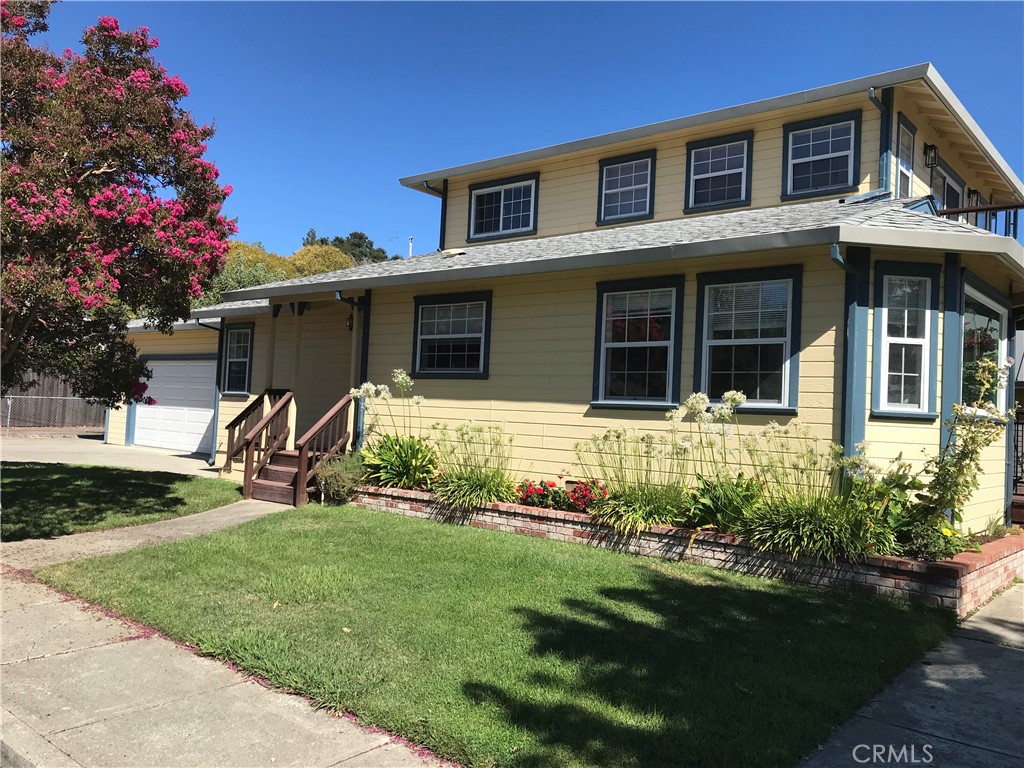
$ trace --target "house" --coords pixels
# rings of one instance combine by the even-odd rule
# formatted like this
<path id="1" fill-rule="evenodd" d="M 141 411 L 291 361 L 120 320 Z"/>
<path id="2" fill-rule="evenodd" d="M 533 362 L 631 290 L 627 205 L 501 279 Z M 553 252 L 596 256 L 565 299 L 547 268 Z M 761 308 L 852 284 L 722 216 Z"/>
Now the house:
<path id="1" fill-rule="evenodd" d="M 240 430 L 278 408 L 263 443 L 308 450 L 313 427 L 358 440 L 363 429 L 358 412 L 339 430 L 344 394 L 364 380 L 387 383 L 394 368 L 408 369 L 425 399 L 421 421 L 496 423 L 512 434 L 524 476 L 575 475 L 574 443 L 612 426 L 665 429 L 664 413 L 692 391 L 744 390 L 741 423 L 755 425 L 798 418 L 817 435 L 852 448 L 866 442 L 868 456 L 881 463 L 900 455 L 918 463 L 947 439 L 943 421 L 976 387 L 973 362 L 982 354 L 1000 361 L 1013 353 L 1014 308 L 1024 302 L 1024 249 L 1015 238 L 1024 185 L 931 65 L 923 64 L 812 90 L 401 179 L 402 185 L 440 200 L 440 244 L 434 253 L 232 292 L 229 304 L 195 311 L 196 321 L 220 320 L 215 441 L 218 463 L 239 472 Z M 1013 473 L 1013 435 L 1011 431 L 984 454 L 982 483 L 969 504 L 964 524 L 975 529 L 1008 513 Z M 289 474 L 246 477 L 256 492 L 302 501 Z M 302 466 L 306 459 L 287 453 L 282 464 Z M 1009 406 L 1005 390 L 996 396 L 999 407 Z"/>

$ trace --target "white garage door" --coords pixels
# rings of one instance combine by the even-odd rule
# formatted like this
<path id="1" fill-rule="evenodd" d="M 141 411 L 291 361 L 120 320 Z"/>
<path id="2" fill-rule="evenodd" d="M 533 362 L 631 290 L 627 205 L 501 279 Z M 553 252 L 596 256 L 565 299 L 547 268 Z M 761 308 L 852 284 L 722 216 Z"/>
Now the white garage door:
<path id="1" fill-rule="evenodd" d="M 210 452 L 213 435 L 213 404 L 216 365 L 214 361 L 153 361 L 148 364 L 153 373 L 147 393 L 157 401 L 155 405 L 137 405 L 134 443 L 138 445 L 170 449 L 191 453 Z"/>

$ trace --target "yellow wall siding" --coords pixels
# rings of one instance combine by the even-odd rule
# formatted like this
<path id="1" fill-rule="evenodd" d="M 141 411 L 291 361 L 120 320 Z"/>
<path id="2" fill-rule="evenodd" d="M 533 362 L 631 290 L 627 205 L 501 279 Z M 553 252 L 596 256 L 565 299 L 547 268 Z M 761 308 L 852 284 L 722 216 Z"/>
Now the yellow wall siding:
<path id="1" fill-rule="evenodd" d="M 218 345 L 218 331 L 210 329 L 201 329 L 177 331 L 172 334 L 165 334 L 154 331 L 129 332 L 128 337 L 135 345 L 141 355 L 177 355 L 216 354 Z M 114 445 L 124 445 L 126 441 L 126 433 L 128 406 L 124 406 L 114 409 L 108 409 L 107 442 Z"/>
<path id="2" fill-rule="evenodd" d="M 370 379 L 376 383 L 389 383 L 393 368 L 411 369 L 414 295 L 489 289 L 493 291 L 490 369 L 488 380 L 417 380 L 414 392 L 427 398 L 419 423 L 424 427 L 438 420 L 453 424 L 466 420 L 498 425 L 515 436 L 516 454 L 522 473 L 574 475 L 574 443 L 611 427 L 633 427 L 656 431 L 667 429 L 663 412 L 591 408 L 596 314 L 596 283 L 600 281 L 675 274 L 685 275 L 681 386 L 683 399 L 692 391 L 696 317 L 696 275 L 703 272 L 784 264 L 804 265 L 800 372 L 799 419 L 826 441 L 837 437 L 836 360 L 841 358 L 841 342 L 835 331 L 842 318 L 843 272 L 829 262 L 827 250 L 820 249 L 600 270 L 479 282 L 448 283 L 424 289 L 374 289 L 371 331 Z M 746 415 L 743 424 L 761 426 L 773 417 Z M 776 419 L 784 424 L 790 417 L 780 416 Z"/>
<path id="3" fill-rule="evenodd" d="M 878 168 L 879 113 L 863 95 L 852 95 L 821 104 L 800 106 L 740 120 L 723 121 L 710 128 L 705 126 L 546 160 L 537 165 L 519 164 L 481 174 L 473 174 L 449 180 L 446 232 L 446 247 L 466 246 L 471 185 L 532 172 L 540 172 L 538 196 L 538 236 L 559 235 L 596 229 L 598 189 L 598 166 L 601 159 L 652 149 L 657 149 L 654 212 L 654 220 L 682 218 L 685 193 L 685 147 L 688 142 L 754 130 L 751 203 L 755 207 L 779 205 L 781 196 L 784 124 L 861 108 L 861 154 L 859 192 L 867 191 L 877 186 Z"/>

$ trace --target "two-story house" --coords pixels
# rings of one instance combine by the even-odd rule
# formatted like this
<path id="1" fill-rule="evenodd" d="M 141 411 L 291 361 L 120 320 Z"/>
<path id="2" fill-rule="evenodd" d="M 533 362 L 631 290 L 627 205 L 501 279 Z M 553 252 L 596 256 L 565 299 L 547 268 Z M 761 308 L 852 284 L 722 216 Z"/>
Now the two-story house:
<path id="1" fill-rule="evenodd" d="M 825 87 L 400 179 L 404 186 L 440 200 L 440 244 L 435 253 L 233 292 L 230 303 L 194 312 L 200 324 L 218 317 L 220 330 L 182 330 L 218 344 L 205 352 L 216 392 L 206 394 L 217 461 L 238 467 L 242 433 L 285 396 L 292 443 L 360 381 L 387 382 L 394 368 L 408 369 L 425 401 L 421 422 L 493 422 L 514 435 L 523 475 L 577 475 L 573 445 L 611 426 L 665 429 L 664 413 L 696 390 L 715 397 L 735 388 L 748 396 L 739 418 L 750 425 L 799 419 L 821 437 L 852 448 L 866 442 L 868 457 L 883 462 L 900 454 L 918 462 L 945 440 L 943 421 L 977 389 L 973 363 L 983 354 L 1000 361 L 1012 354 L 1013 307 L 1024 302 L 1024 250 L 1015 238 L 1017 209 L 1024 205 L 1024 185 L 931 65 L 923 64 Z M 964 522 L 975 529 L 1008 511 L 1013 443 L 1009 434 L 984 455 L 984 476 Z M 139 414 L 113 412 L 106 439 L 130 442 Z M 256 478 L 256 492 L 289 497 L 284 476 L 277 484 Z M 1009 406 L 1005 390 L 996 396 L 999 407 Z M 154 355 L 163 342 L 151 335 Z"/>

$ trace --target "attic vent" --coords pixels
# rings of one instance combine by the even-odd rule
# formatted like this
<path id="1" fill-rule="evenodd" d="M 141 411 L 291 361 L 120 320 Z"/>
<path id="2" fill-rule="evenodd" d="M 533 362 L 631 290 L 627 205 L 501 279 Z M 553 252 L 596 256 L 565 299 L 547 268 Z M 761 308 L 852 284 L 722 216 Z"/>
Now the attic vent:
<path id="1" fill-rule="evenodd" d="M 464 250 L 456 248 L 450 249 L 445 249 L 442 253 L 445 258 L 452 258 L 458 256 L 465 255 L 466 252 Z"/>

